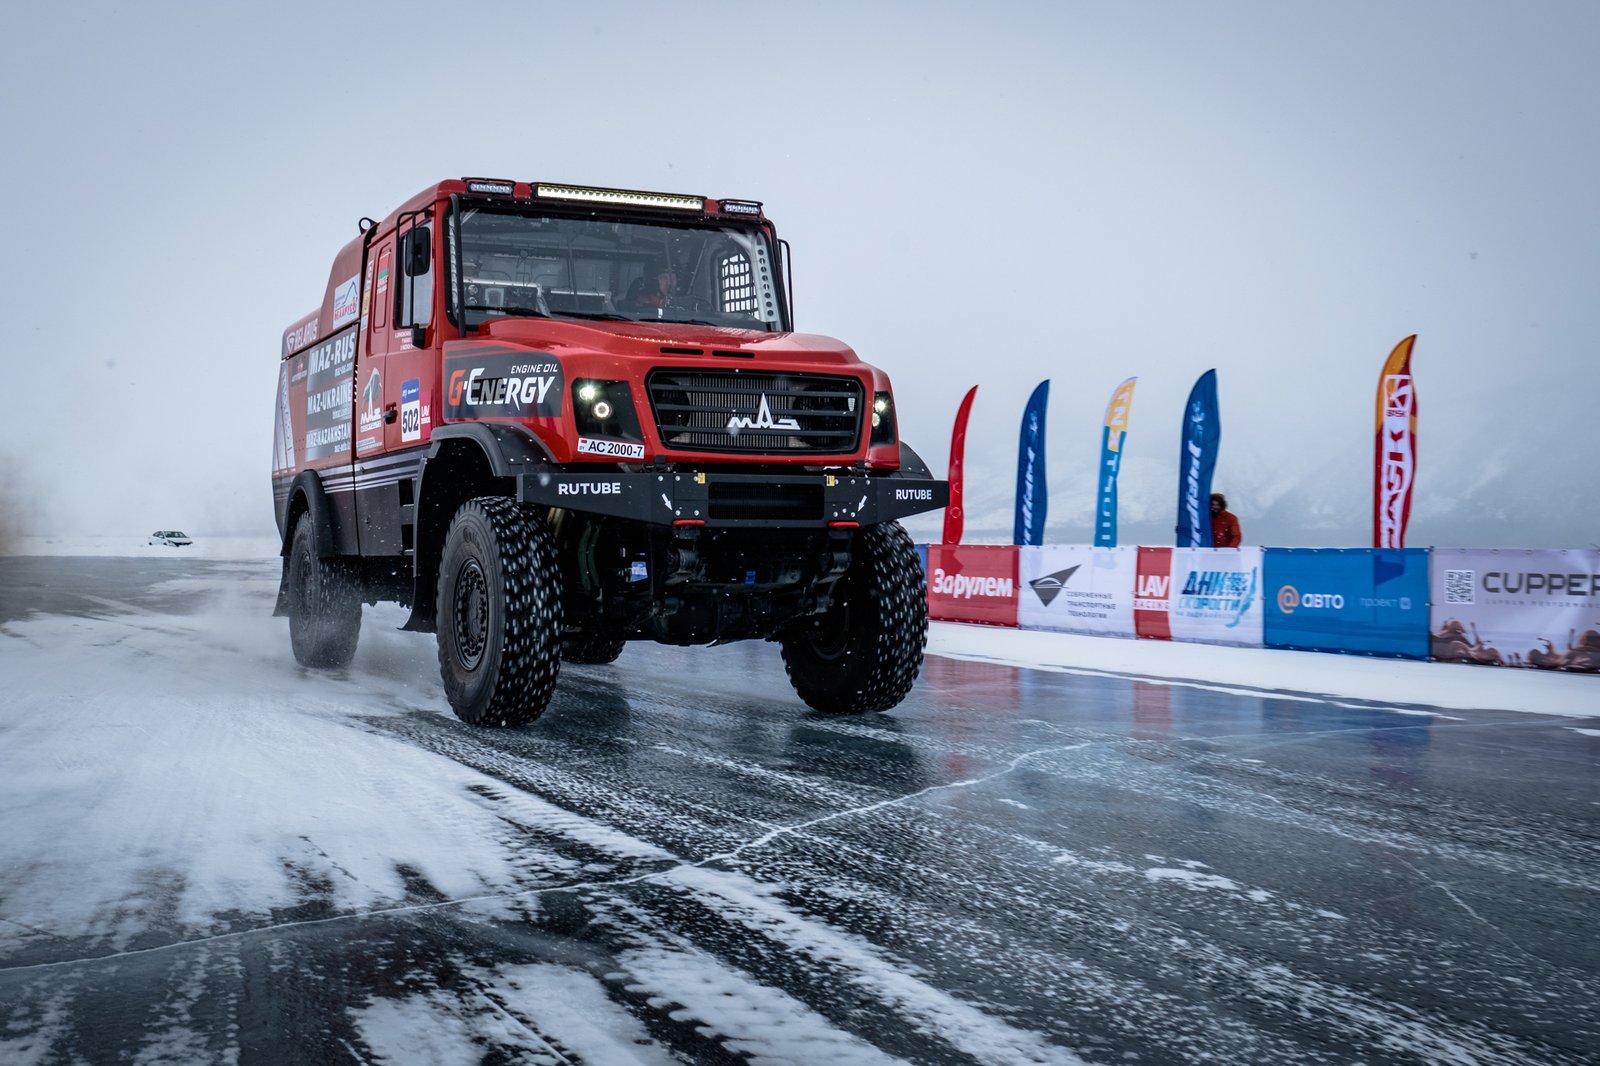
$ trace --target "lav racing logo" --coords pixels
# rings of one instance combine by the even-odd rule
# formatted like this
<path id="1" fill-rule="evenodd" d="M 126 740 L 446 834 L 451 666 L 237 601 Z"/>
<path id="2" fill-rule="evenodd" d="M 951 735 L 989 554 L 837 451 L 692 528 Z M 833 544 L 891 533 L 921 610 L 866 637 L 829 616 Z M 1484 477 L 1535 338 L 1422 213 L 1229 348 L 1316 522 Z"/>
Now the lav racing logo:
<path id="1" fill-rule="evenodd" d="M 447 373 L 445 415 L 446 419 L 467 420 L 490 418 L 559 417 L 565 388 L 561 363 L 539 353 L 510 352 L 484 354 L 456 360 Z"/>
<path id="2" fill-rule="evenodd" d="M 752 419 L 734 414 L 727 423 L 726 427 L 730 435 L 737 435 L 741 430 L 750 429 L 789 431 L 798 431 L 801 427 L 797 420 L 792 417 L 786 417 L 775 419 L 770 408 L 767 395 L 762 392 L 756 417 Z"/>

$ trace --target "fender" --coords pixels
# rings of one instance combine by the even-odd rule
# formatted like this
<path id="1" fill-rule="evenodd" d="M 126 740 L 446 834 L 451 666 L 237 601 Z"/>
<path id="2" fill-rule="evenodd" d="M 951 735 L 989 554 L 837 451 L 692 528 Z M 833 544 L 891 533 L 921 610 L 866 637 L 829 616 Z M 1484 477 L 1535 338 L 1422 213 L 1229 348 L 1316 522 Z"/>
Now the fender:
<path id="1" fill-rule="evenodd" d="M 553 456 L 541 441 L 526 429 L 515 424 L 482 422 L 460 422 L 447 424 L 431 432 L 431 445 L 424 463 L 437 457 L 444 445 L 453 441 L 468 440 L 476 444 L 488 460 L 492 475 L 496 477 L 514 477 L 518 474 L 554 464 Z"/>
<path id="2" fill-rule="evenodd" d="M 906 442 L 900 441 L 900 468 L 890 476 L 923 480 L 931 480 L 933 476 L 925 461 Z"/>
<path id="3" fill-rule="evenodd" d="M 286 515 L 295 509 L 296 496 L 304 497 L 306 518 L 314 523 L 314 538 L 319 556 L 325 558 L 339 554 L 334 512 L 325 492 L 318 471 L 306 470 L 298 474 L 291 483 L 287 502 Z M 286 524 L 280 555 L 287 558 L 294 530 Z"/>
<path id="4" fill-rule="evenodd" d="M 279 589 L 273 613 L 275 617 L 287 616 L 289 553 L 296 524 L 287 523 L 287 516 L 295 511 L 297 497 L 305 501 L 304 513 L 298 520 L 312 522 L 314 543 L 319 557 L 326 558 L 338 555 L 333 511 L 322 485 L 320 476 L 315 470 L 305 470 L 296 475 L 291 483 L 285 506 L 285 523 L 280 554 L 282 560 Z"/>

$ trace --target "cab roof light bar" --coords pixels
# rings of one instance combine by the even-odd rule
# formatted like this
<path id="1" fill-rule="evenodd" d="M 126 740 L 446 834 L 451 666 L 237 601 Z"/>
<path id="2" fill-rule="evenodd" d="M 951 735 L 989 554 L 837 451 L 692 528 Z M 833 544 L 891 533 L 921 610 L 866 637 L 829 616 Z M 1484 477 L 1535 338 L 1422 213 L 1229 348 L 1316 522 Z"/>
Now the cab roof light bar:
<path id="1" fill-rule="evenodd" d="M 515 184 L 511 181 L 498 179 L 464 178 L 468 192 L 476 194 L 511 195 L 515 192 Z"/>
<path id="2" fill-rule="evenodd" d="M 538 198 L 663 209 L 703 213 L 706 207 L 703 197 L 605 188 L 538 183 L 534 185 L 534 193 Z"/>

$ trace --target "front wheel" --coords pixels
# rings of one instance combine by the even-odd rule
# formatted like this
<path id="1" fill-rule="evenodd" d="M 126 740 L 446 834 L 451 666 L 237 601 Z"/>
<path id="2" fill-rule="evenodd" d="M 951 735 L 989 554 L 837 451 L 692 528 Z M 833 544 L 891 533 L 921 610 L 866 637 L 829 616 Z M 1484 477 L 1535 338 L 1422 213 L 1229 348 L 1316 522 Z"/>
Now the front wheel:
<path id="1" fill-rule="evenodd" d="M 443 688 L 455 714 L 467 723 L 485 726 L 518 726 L 542 715 L 552 697 L 560 665 L 561 586 L 554 545 L 543 523 L 507 497 L 484 497 L 469 501 L 458 511 L 447 533 L 439 567 L 437 642 Z"/>
<path id="2" fill-rule="evenodd" d="M 785 635 L 780 644 L 789 679 L 801 699 L 816 710 L 834 714 L 888 710 L 907 696 L 921 665 L 927 630 L 926 584 L 913 542 L 898 522 L 865 528 L 856 537 L 851 564 L 839 581 L 835 604 L 829 611 Z"/>

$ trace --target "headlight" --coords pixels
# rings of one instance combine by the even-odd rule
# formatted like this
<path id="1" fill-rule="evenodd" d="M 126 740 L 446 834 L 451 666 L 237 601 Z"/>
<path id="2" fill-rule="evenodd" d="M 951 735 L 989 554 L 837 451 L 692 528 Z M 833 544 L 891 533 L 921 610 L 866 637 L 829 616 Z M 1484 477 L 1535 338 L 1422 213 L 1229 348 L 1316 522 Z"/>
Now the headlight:
<path id="1" fill-rule="evenodd" d="M 896 439 L 896 423 L 891 394 L 887 392 L 876 392 L 874 396 L 871 411 L 871 423 L 872 429 L 870 441 L 872 445 L 881 445 L 894 443 Z"/>
<path id="2" fill-rule="evenodd" d="M 628 382 L 591 379 L 578 379 L 573 382 L 571 390 L 574 422 L 580 435 L 643 443 L 643 438 Z"/>

